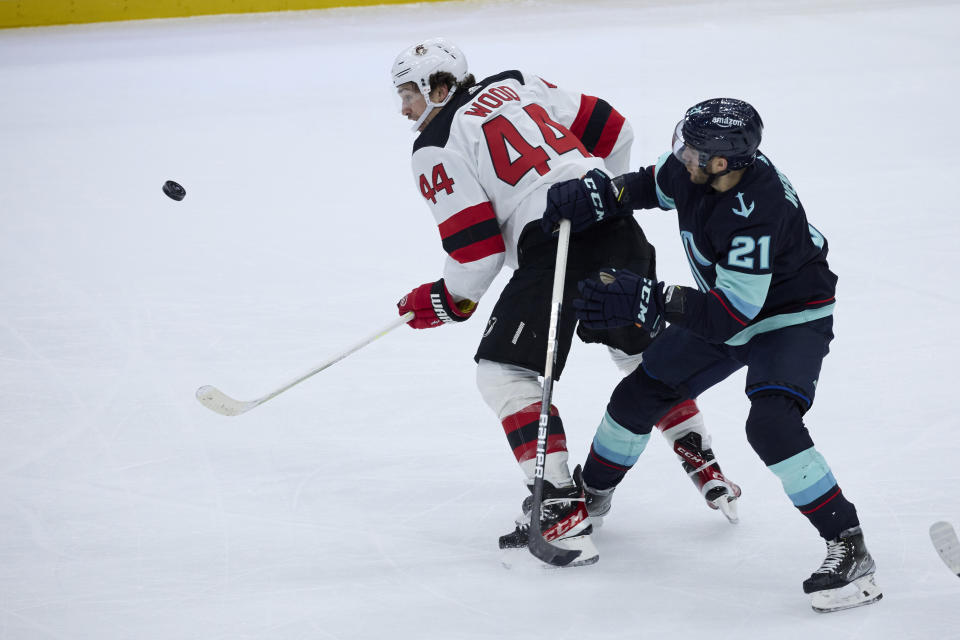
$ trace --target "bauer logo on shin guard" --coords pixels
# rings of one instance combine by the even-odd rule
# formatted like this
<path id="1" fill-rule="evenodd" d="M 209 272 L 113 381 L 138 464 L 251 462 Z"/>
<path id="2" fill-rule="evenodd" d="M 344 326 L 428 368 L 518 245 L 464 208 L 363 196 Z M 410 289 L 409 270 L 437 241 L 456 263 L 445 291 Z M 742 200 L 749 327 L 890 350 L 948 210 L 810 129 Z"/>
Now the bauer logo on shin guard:
<path id="1" fill-rule="evenodd" d="M 543 477 L 543 470 L 545 462 L 548 432 L 547 426 L 548 422 L 548 416 L 541 416 L 538 428 L 538 437 L 536 451 L 536 458 L 535 477 Z"/>

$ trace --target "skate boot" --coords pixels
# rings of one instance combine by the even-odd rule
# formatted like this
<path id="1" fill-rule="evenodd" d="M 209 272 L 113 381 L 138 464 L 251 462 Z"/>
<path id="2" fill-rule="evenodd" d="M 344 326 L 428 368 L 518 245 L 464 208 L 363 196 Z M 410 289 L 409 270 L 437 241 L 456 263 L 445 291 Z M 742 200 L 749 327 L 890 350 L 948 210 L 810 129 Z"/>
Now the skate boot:
<path id="1" fill-rule="evenodd" d="M 804 593 L 811 594 L 811 603 L 814 610 L 823 613 L 847 609 L 879 601 L 882 597 L 882 593 L 875 580 L 875 564 L 865 545 L 860 526 L 845 530 L 835 539 L 827 541 L 827 554 L 822 564 L 803 584 Z"/>
<path id="2" fill-rule="evenodd" d="M 554 487 L 551 483 L 544 481 L 541 511 L 541 530 L 545 540 L 561 548 L 580 550 L 581 554 L 576 561 L 567 566 L 577 566 L 595 563 L 598 559 L 598 553 L 591 539 L 592 528 L 585 505 L 585 500 L 582 487 L 577 477 L 572 485 L 565 487 Z M 532 496 L 527 496 L 522 503 L 523 514 L 516 519 L 516 527 L 514 531 L 499 538 L 500 549 L 527 547 L 529 539 L 529 526 L 532 507 Z"/>
<path id="3" fill-rule="evenodd" d="M 696 432 L 691 432 L 673 442 L 674 450 L 680 459 L 683 467 L 711 509 L 719 509 L 730 522 L 735 524 L 739 521 L 735 502 L 741 495 L 741 488 L 724 476 L 714 455 L 712 449 L 701 449 L 701 435 Z"/>
<path id="4" fill-rule="evenodd" d="M 585 503 L 588 515 L 592 524 L 598 527 L 602 526 L 604 517 L 608 514 L 611 508 L 612 497 L 615 487 L 607 489 L 594 489 L 588 486 L 582 479 L 582 470 L 580 465 L 577 465 L 573 473 L 574 480 L 578 485 L 582 485 L 584 491 Z"/>

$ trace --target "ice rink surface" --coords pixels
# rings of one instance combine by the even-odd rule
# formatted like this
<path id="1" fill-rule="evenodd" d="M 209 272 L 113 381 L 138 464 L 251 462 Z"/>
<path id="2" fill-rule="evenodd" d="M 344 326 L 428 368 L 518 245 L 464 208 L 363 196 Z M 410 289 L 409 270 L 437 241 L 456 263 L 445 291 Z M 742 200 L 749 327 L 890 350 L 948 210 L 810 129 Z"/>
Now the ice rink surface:
<path id="1" fill-rule="evenodd" d="M 960 637 L 960 582 L 940 563 L 926 534 L 933 520 L 960 521 L 956 371 L 960 221 L 956 209 L 960 6 L 953 2 L 795 0 L 790 2 L 528 1 L 402 6 L 0 31 L 0 639 L 545 639 L 706 637 L 722 639 L 922 640 Z M 399 330 L 243 417 L 222 418 L 196 403 L 194 389 L 210 383 L 241 399 L 255 399 L 393 319 L 395 301 L 415 285 L 439 278 L 443 254 L 434 224 L 409 173 L 411 134 L 390 83 L 389 67 L 400 48 L 436 34 L 458 42 L 478 77 L 518 67 L 562 86 L 606 98 L 631 120 L 637 132 L 632 166 L 648 165 L 667 148 L 675 121 L 697 100 L 724 95 L 748 99 L 767 124 L 762 148 L 796 186 L 810 219 L 830 240 L 830 264 L 840 277 L 834 341 L 807 424 L 845 492 L 858 508 L 886 597 L 877 605 L 823 616 L 812 612 L 799 584 L 824 558 L 823 544 L 745 441 L 743 377 L 737 374 L 700 398 L 724 470 L 744 488 L 737 527 L 707 509 L 658 435 L 617 492 L 612 514 L 595 538 L 602 557 L 594 567 L 549 571 L 524 551 L 498 551 L 497 536 L 510 530 L 525 490 L 500 426 L 474 389 L 472 354 L 503 277 L 480 303 L 479 319 L 432 331 Z M 553 399 L 565 416 L 572 461 L 582 461 L 617 375 L 604 350 L 578 343 Z M 671 212 L 640 214 L 667 282 L 691 283 Z M 164 180 L 177 179 L 188 192 L 179 204 L 160 193 Z"/>

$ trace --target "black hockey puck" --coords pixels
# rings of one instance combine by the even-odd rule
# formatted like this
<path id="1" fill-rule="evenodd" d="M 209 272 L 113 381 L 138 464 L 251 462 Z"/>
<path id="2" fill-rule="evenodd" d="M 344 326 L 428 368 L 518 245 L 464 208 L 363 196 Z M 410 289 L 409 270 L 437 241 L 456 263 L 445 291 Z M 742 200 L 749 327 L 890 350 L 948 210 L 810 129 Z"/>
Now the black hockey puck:
<path id="1" fill-rule="evenodd" d="M 165 194 L 172 199 L 178 201 L 182 201 L 186 194 L 185 190 L 181 185 L 174 181 L 168 180 L 163 185 L 162 189 Z"/>

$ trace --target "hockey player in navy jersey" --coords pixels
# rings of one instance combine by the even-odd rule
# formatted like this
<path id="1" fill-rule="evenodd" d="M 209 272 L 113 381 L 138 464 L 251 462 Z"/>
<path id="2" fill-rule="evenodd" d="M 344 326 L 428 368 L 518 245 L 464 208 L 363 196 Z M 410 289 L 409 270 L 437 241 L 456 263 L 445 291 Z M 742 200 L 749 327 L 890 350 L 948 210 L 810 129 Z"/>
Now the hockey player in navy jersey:
<path id="1" fill-rule="evenodd" d="M 572 219 L 573 228 L 590 229 L 596 220 L 632 215 L 633 209 L 676 209 L 682 245 L 698 288 L 670 285 L 628 270 L 608 269 L 600 278 L 582 281 L 575 305 L 580 323 L 595 329 L 636 325 L 636 332 L 663 332 L 644 353 L 643 363 L 614 389 L 582 475 L 587 488 L 610 492 L 627 472 L 602 456 L 609 443 L 631 442 L 638 453 L 645 447 L 653 426 L 677 403 L 695 396 L 746 366 L 746 393 L 751 404 L 745 427 L 750 445 L 781 482 L 788 497 L 827 542 L 827 559 L 802 585 L 817 611 L 830 611 L 874 602 L 883 597 L 874 578 L 875 565 L 865 546 L 856 508 L 844 495 L 824 457 L 817 451 L 802 419 L 814 400 L 821 364 L 831 342 L 836 277 L 827 265 L 827 239 L 808 222 L 795 188 L 759 149 L 763 125 L 759 114 L 745 101 L 721 98 L 702 102 L 689 109 L 675 129 L 672 152 L 665 153 L 654 166 L 610 180 L 600 171 L 552 186 L 543 224 L 548 231 L 562 218 Z"/>
<path id="2" fill-rule="evenodd" d="M 404 50 L 397 57 L 391 73 L 401 102 L 401 112 L 419 133 L 414 144 L 412 162 L 415 185 L 437 222 L 446 257 L 442 278 L 416 287 L 398 302 L 399 313 L 415 312 L 409 324 L 419 330 L 467 320 L 501 268 L 508 266 L 514 273 L 493 307 L 476 354 L 478 387 L 484 400 L 496 414 L 528 484 L 532 487 L 542 390 L 538 377 L 544 373 L 552 282 L 557 248 L 556 239 L 540 229 L 549 186 L 596 169 L 619 173 L 627 171 L 633 135 L 629 123 L 603 99 L 565 91 L 539 77 L 508 70 L 477 82 L 469 72 L 462 51 L 445 39 L 431 39 Z M 590 539 L 591 524 L 609 509 L 609 496 L 596 495 L 595 503 L 585 504 L 578 473 L 570 474 L 565 436 L 559 412 L 552 405 L 544 469 L 543 536 L 559 545 L 582 550 L 577 564 L 591 563 L 599 557 Z M 655 252 L 633 217 L 624 217 L 575 236 L 571 241 L 567 271 L 566 297 L 559 327 L 559 348 L 553 377 L 561 376 L 577 323 L 571 304 L 578 281 L 610 264 L 655 278 Z M 658 426 L 677 452 L 695 450 L 705 463 L 694 468 L 688 456 L 681 461 L 709 506 L 736 520 L 735 501 L 741 490 L 723 476 L 710 448 L 710 438 L 693 398 L 684 398 L 659 418 Z M 651 338 L 645 333 L 620 329 L 576 329 L 582 340 L 606 344 L 618 365 L 626 372 L 634 370 Z M 501 547 L 526 547 L 530 507 L 529 495 L 515 531 L 500 538 Z M 617 460 L 622 464 L 632 453 L 618 450 Z"/>

